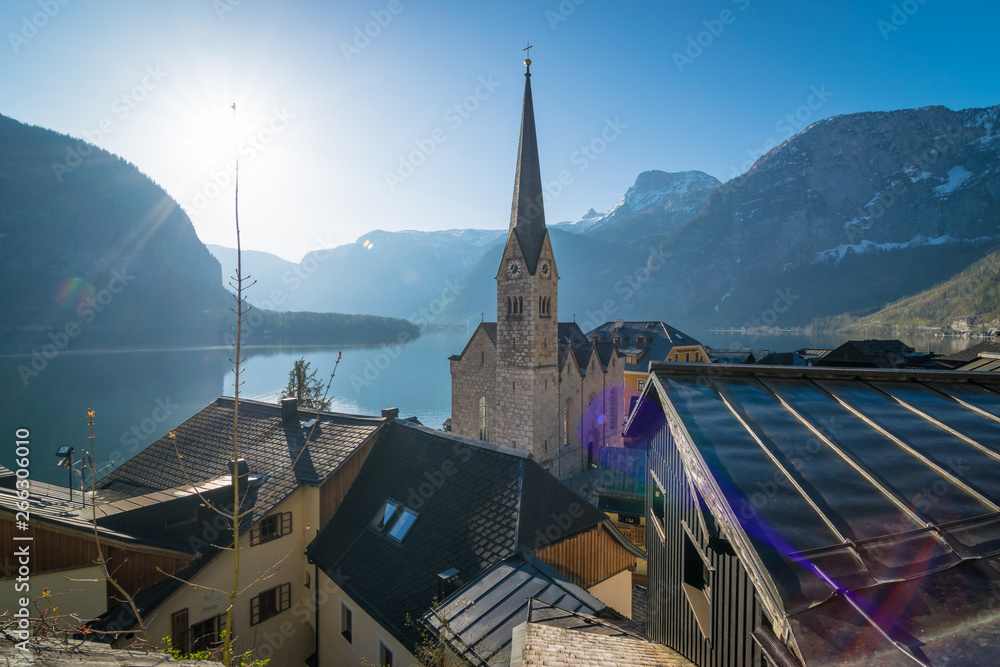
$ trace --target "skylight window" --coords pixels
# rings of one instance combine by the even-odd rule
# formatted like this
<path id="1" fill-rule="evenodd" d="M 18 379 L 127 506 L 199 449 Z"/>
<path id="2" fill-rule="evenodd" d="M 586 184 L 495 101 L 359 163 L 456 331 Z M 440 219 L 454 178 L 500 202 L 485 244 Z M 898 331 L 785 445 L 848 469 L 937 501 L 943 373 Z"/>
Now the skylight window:
<path id="1" fill-rule="evenodd" d="M 392 500 L 386 500 L 376 515 L 371 524 L 374 529 L 381 533 L 396 514 L 401 505 L 397 502 Z"/>
<path id="2" fill-rule="evenodd" d="M 414 523 L 418 515 L 415 511 L 409 508 L 403 508 L 400 516 L 395 522 L 388 532 L 389 537 L 397 541 L 401 542 L 405 537 Z"/>

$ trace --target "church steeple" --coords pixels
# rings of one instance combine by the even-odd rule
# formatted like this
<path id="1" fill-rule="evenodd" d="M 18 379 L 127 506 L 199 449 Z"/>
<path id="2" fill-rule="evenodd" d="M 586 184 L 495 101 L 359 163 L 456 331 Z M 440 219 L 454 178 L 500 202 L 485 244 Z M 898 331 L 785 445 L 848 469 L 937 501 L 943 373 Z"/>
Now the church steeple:
<path id="1" fill-rule="evenodd" d="M 530 57 L 524 61 L 526 66 L 524 99 L 510 225 L 510 229 L 515 235 L 523 253 L 528 274 L 534 275 L 537 268 L 546 232 L 544 216 L 542 184 L 541 180 L 530 81 Z M 531 48 L 529 44 L 525 51 Z"/>

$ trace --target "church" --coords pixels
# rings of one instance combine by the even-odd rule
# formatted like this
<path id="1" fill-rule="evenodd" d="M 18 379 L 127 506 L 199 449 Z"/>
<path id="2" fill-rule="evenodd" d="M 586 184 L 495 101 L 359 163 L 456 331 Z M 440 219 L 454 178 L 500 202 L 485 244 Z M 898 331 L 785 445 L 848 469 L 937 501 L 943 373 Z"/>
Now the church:
<path id="1" fill-rule="evenodd" d="M 452 380 L 452 429 L 453 433 L 527 451 L 547 470 L 563 480 L 585 469 L 601 447 L 622 445 L 625 358 L 619 352 L 618 343 L 598 336 L 588 337 L 575 322 L 558 322 L 558 271 L 544 217 L 543 196 L 531 92 L 531 60 L 527 58 L 523 107 L 509 231 L 497 272 L 497 322 L 481 322 L 460 354 L 449 357 Z"/>

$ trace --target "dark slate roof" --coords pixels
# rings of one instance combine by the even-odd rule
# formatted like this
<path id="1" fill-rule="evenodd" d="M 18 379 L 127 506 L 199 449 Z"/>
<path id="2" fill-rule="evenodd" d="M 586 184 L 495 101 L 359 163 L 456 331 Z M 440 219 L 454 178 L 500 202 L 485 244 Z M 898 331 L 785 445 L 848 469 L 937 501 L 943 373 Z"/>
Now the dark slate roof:
<path id="1" fill-rule="evenodd" d="M 762 365 L 785 365 L 787 366 L 796 365 L 796 360 L 795 353 L 791 352 L 769 352 L 755 362 Z"/>
<path id="2" fill-rule="evenodd" d="M 699 341 L 669 325 L 659 321 L 619 321 L 606 322 L 587 333 L 588 337 L 602 343 L 613 343 L 616 335 L 622 339 L 618 345 L 619 349 L 639 347 L 647 351 L 633 364 L 626 364 L 625 369 L 631 371 L 645 372 L 650 362 L 665 361 L 675 346 L 701 345 Z M 636 336 L 641 336 L 645 342 L 640 344 L 636 343 Z"/>
<path id="3" fill-rule="evenodd" d="M 856 367 L 897 368 L 903 364 L 906 356 L 913 353 L 914 349 L 895 339 L 889 340 L 866 339 L 848 341 L 817 360 L 815 365 L 833 367 Z"/>
<path id="4" fill-rule="evenodd" d="M 589 344 L 589 339 L 580 328 L 578 324 L 575 322 L 562 322 L 558 323 L 558 327 L 557 334 L 560 342 L 564 342 L 574 344 Z"/>
<path id="5" fill-rule="evenodd" d="M 1000 639 L 1000 572 L 993 565 L 1000 552 L 1000 377 L 955 372 L 740 366 L 675 366 L 664 364 L 654 367 L 653 398 L 667 412 L 678 431 L 673 438 L 696 486 L 752 578 L 769 617 L 789 628 L 806 664 L 913 664 L 942 665 L 960 654 L 962 664 L 993 664 Z"/>
<path id="6" fill-rule="evenodd" d="M 736 349 L 718 348 L 710 347 L 706 346 L 705 348 L 712 363 L 735 364 L 739 364 L 754 363 L 755 359 L 754 355 L 749 349 L 743 348 Z"/>
<path id="7" fill-rule="evenodd" d="M 978 358 L 981 353 L 1000 353 L 1000 342 L 989 341 L 986 341 L 973 345 L 959 352 L 939 357 L 938 360 L 944 361 L 969 362 Z"/>
<path id="8" fill-rule="evenodd" d="M 249 520 L 254 521 L 267 513 L 301 484 L 320 484 L 385 422 L 381 418 L 363 417 L 324 412 L 313 430 L 305 427 L 305 423 L 316 417 L 316 410 L 299 410 L 295 422 L 286 425 L 281 418 L 281 406 L 256 401 L 240 400 L 239 448 L 241 457 L 246 459 L 251 473 L 267 476 L 256 490 L 257 503 Z M 176 449 L 169 436 L 165 435 L 98 482 L 98 488 L 129 496 L 137 496 L 181 486 L 188 483 L 177 457 L 178 450 L 190 481 L 203 482 L 227 474 L 232 451 L 234 402 L 232 398 L 221 397 L 176 428 Z M 306 445 L 310 432 L 312 440 Z"/>
<path id="9" fill-rule="evenodd" d="M 606 605 L 544 563 L 525 553 L 498 563 L 469 585 L 459 590 L 443 601 L 439 608 L 425 614 L 422 621 L 438 631 L 446 624 L 453 650 L 474 665 L 479 661 L 506 665 L 510 657 L 513 628 L 529 619 L 531 599 L 536 599 L 555 612 L 582 612 L 596 615 L 606 609 Z"/>
<path id="10" fill-rule="evenodd" d="M 358 476 L 335 515 L 309 548 L 309 557 L 399 641 L 411 648 L 420 641 L 419 629 L 405 624 L 406 615 L 418 617 L 430 609 L 439 592 L 439 574 L 456 567 L 462 586 L 474 581 L 501 561 L 591 528 L 606 518 L 520 451 L 395 421 L 381 431 Z M 369 525 L 387 498 L 397 500 L 420 514 L 400 544 L 378 533 Z"/>
<path id="11" fill-rule="evenodd" d="M 497 322 L 481 322 L 480 324 L 470 337 L 465 347 L 460 354 L 450 356 L 448 360 L 457 361 L 462 359 L 479 330 L 484 331 L 491 343 L 496 347 L 497 339 Z"/>
<path id="12" fill-rule="evenodd" d="M 515 235 L 522 251 L 528 271 L 531 275 L 535 273 L 545 239 L 548 233 L 545 225 L 542 182 L 540 172 L 530 81 L 530 71 L 525 76 L 525 87 L 520 136 L 509 232 Z"/>

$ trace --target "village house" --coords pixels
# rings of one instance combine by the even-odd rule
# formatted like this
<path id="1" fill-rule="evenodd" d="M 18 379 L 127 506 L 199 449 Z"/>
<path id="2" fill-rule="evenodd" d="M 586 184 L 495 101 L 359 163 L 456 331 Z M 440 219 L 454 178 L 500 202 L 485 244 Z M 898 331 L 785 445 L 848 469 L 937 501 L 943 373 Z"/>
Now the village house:
<path id="1" fill-rule="evenodd" d="M 956 373 L 944 371 L 654 364 L 642 400 L 627 426 L 627 436 L 646 442 L 649 464 L 646 480 L 649 636 L 701 666 L 746 665 L 918 665 L 993 664 L 1000 635 L 1000 378 L 990 373 Z"/>
<path id="2" fill-rule="evenodd" d="M 331 520 L 309 547 L 308 556 L 318 569 L 316 578 L 321 599 L 317 606 L 319 664 L 411 665 L 422 649 L 443 643 L 448 653 L 478 665 L 502 664 L 510 656 L 512 629 L 527 618 L 527 598 L 534 597 L 564 609 L 621 618 L 631 617 L 632 573 L 642 552 L 618 532 L 608 518 L 558 481 L 523 451 L 435 431 L 397 419 L 381 430 L 359 475 Z"/>
<path id="3" fill-rule="evenodd" d="M 231 465 L 234 399 L 220 398 L 99 481 L 98 496 L 122 497 L 117 503 L 98 503 L 98 525 L 134 536 L 144 545 L 168 540 L 189 558 L 186 567 L 137 593 L 136 602 L 153 642 L 169 636 L 172 647 L 182 652 L 219 648 L 234 568 L 231 527 L 225 514 L 233 503 L 233 473 L 239 477 L 243 515 L 240 538 L 240 594 L 233 618 L 235 648 L 269 660 L 272 667 L 302 666 L 316 650 L 314 623 L 315 569 L 305 561 L 304 549 L 337 509 L 387 419 L 298 409 L 296 399 L 283 399 L 281 405 L 241 400 L 239 406 L 239 462 Z M 139 628 L 128 605 L 116 604 L 89 627 L 119 647 L 132 643 Z M 206 491 L 200 496 L 184 491 L 191 482 Z"/>

